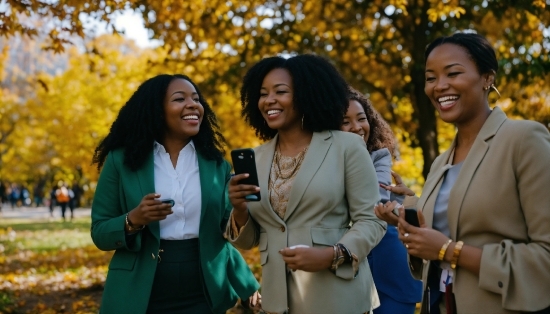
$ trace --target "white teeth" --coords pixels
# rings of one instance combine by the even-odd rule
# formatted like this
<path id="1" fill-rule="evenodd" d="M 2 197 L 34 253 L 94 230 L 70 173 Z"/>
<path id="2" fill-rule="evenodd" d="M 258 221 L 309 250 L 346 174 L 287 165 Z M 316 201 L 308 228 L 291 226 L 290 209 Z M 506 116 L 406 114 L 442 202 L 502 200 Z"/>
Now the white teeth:
<path id="1" fill-rule="evenodd" d="M 270 115 L 276 114 L 282 112 L 282 110 L 268 110 L 267 114 Z"/>
<path id="2" fill-rule="evenodd" d="M 445 96 L 440 98 L 439 97 L 438 101 L 442 107 L 445 107 L 450 105 L 454 103 L 459 97 L 457 96 Z"/>
<path id="3" fill-rule="evenodd" d="M 185 116 L 181 119 L 186 120 L 197 120 L 199 119 L 198 115 L 188 115 L 186 116 Z"/>

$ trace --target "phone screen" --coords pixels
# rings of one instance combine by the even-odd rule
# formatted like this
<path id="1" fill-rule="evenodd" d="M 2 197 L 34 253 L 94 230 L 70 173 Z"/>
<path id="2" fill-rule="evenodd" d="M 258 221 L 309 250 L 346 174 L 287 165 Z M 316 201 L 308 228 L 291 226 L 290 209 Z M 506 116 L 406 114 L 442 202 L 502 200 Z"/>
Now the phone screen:
<path id="1" fill-rule="evenodd" d="M 256 167 L 255 156 L 254 151 L 248 147 L 243 149 L 236 149 L 231 151 L 231 156 L 235 173 L 236 174 L 248 173 L 249 177 L 242 180 L 238 183 L 249 185 L 259 186 L 259 184 Z M 261 197 L 259 192 L 253 194 L 247 195 L 245 198 L 249 201 L 260 201 Z"/>
<path id="2" fill-rule="evenodd" d="M 416 209 L 406 208 L 405 211 L 405 221 L 410 224 L 416 227 L 418 227 L 420 226 Z"/>

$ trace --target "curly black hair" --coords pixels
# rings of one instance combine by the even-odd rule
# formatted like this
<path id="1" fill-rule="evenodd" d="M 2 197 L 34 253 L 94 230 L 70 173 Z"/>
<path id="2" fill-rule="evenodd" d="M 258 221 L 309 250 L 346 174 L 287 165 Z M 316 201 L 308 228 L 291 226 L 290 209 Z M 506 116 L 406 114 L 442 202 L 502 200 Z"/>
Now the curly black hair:
<path id="1" fill-rule="evenodd" d="M 183 79 L 191 83 L 197 91 L 200 103 L 204 108 L 204 116 L 198 134 L 192 137 L 197 151 L 205 158 L 219 161 L 223 160 L 225 139 L 220 132 L 216 116 L 196 85 L 189 77 L 179 74 L 172 75 L 162 74 L 151 78 L 142 83 L 126 103 L 120 110 L 118 116 L 111 126 L 109 133 L 96 148 L 92 160 L 92 164 L 97 163 L 100 170 L 109 152 L 120 148 L 124 148 L 124 163 L 133 171 L 139 169 L 153 151 L 154 141 L 162 142 L 167 127 L 164 117 L 164 109 L 163 105 L 168 87 L 174 79 Z"/>
<path id="2" fill-rule="evenodd" d="M 370 130 L 369 137 L 367 141 L 367 148 L 370 153 L 379 149 L 386 148 L 390 151 L 392 155 L 395 155 L 395 151 L 396 145 L 394 135 L 389 125 L 376 109 L 373 106 L 370 100 L 360 92 L 349 86 L 349 92 L 348 97 L 350 101 L 353 100 L 357 101 L 363 108 L 367 117 L 367 120 L 370 126 Z"/>
<path id="3" fill-rule="evenodd" d="M 242 114 L 246 121 L 255 131 L 257 136 L 263 140 L 271 140 L 278 132 L 268 127 L 258 107 L 261 86 L 266 75 L 271 71 L 279 68 L 286 69 L 292 78 L 293 100 L 294 107 L 303 117 L 303 128 L 310 131 L 315 132 L 326 130 L 339 130 L 348 105 L 347 92 L 347 83 L 335 67 L 325 58 L 309 54 L 304 54 L 291 57 L 287 59 L 279 56 L 264 58 L 249 69 L 244 78 L 241 90 Z"/>

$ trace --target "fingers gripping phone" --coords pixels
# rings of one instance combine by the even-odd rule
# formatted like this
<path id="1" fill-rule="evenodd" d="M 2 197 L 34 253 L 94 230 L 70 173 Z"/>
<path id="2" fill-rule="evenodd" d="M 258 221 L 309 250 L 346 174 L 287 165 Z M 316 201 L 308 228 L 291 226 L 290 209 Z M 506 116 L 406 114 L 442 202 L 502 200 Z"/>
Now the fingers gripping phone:
<path id="1" fill-rule="evenodd" d="M 231 151 L 231 156 L 235 173 L 235 174 L 239 174 L 248 173 L 249 177 L 239 181 L 240 184 L 252 185 L 259 186 L 259 182 L 256 168 L 255 155 L 253 150 L 249 148 L 242 149 L 236 149 Z M 260 192 L 259 192 L 245 196 L 245 199 L 249 201 L 260 201 L 261 199 Z"/>
<path id="2" fill-rule="evenodd" d="M 164 204 L 170 204 L 172 208 L 175 204 L 175 201 L 172 199 L 161 199 L 160 201 Z"/>
<path id="3" fill-rule="evenodd" d="M 418 216 L 416 209 L 409 208 L 405 208 L 405 221 L 410 224 L 416 227 L 420 227 Z"/>

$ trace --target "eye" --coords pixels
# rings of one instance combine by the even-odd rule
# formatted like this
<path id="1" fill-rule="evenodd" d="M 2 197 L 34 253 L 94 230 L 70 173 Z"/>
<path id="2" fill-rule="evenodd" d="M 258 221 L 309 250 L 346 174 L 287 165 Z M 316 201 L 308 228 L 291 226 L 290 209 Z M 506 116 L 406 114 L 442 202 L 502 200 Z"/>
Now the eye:
<path id="1" fill-rule="evenodd" d="M 344 125 L 348 125 L 349 123 L 349 121 L 345 121 L 341 124 Z"/>
<path id="2" fill-rule="evenodd" d="M 267 93 L 260 93 L 260 97 L 266 97 L 267 95 Z"/>
<path id="3" fill-rule="evenodd" d="M 462 73 L 460 72 L 452 72 L 448 74 L 449 77 L 453 77 L 458 75 Z"/>
<path id="4" fill-rule="evenodd" d="M 280 94 L 284 94 L 288 92 L 286 91 L 278 91 L 275 93 Z"/>
<path id="5" fill-rule="evenodd" d="M 177 98 L 172 101 L 181 102 L 185 101 L 185 98 L 181 97 L 179 98 Z"/>
<path id="6" fill-rule="evenodd" d="M 199 103 L 200 99 L 198 98 L 193 99 L 194 102 Z"/>
<path id="7" fill-rule="evenodd" d="M 426 82 L 433 82 L 435 79 L 435 77 L 426 77 Z"/>
<path id="8" fill-rule="evenodd" d="M 365 117 L 361 117 L 363 118 L 359 118 L 359 121 L 364 121 L 368 119 Z"/>

